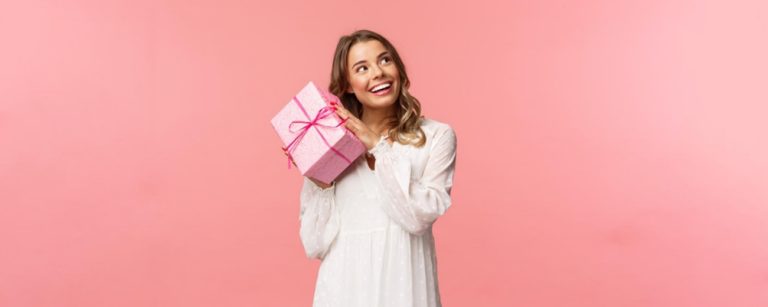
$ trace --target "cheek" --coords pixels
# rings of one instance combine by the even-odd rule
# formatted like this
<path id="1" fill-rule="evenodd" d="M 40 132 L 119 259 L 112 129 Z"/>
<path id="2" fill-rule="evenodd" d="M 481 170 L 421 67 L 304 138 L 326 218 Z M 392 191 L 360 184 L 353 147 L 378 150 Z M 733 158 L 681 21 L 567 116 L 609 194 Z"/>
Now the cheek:
<path id="1" fill-rule="evenodd" d="M 360 77 L 353 77 L 350 81 L 350 83 L 354 91 L 359 92 L 365 92 L 367 91 L 366 86 L 367 83 L 365 79 Z"/>
<path id="2" fill-rule="evenodd" d="M 393 78 L 399 82 L 400 80 L 399 71 L 396 66 L 392 65 L 388 70 L 388 74 Z"/>

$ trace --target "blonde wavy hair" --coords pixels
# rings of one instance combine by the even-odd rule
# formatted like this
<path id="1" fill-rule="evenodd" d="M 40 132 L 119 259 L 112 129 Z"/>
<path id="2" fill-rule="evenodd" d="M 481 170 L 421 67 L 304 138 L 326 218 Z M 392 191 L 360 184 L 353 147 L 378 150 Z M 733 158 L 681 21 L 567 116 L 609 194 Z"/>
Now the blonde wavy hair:
<path id="1" fill-rule="evenodd" d="M 421 105 L 417 98 L 411 95 L 408 91 L 410 84 L 403 62 L 393 45 L 381 35 L 369 30 L 359 30 L 348 35 L 342 36 L 339 40 L 334 54 L 329 91 L 340 98 L 344 107 L 357 117 L 362 119 L 363 108 L 360 102 L 353 93 L 347 93 L 346 90 L 349 86 L 347 71 L 347 59 L 350 49 L 355 43 L 376 40 L 380 42 L 390 54 L 399 72 L 400 81 L 399 90 L 400 94 L 398 98 L 395 114 L 389 121 L 389 138 L 404 145 L 410 144 L 420 148 L 426 143 L 426 136 L 420 126 L 423 118 L 421 114 Z"/>

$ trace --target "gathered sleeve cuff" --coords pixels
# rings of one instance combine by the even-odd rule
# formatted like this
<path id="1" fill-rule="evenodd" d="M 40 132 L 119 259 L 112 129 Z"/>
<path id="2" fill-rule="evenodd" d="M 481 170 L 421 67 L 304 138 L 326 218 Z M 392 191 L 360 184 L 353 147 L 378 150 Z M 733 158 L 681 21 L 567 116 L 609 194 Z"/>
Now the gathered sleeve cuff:
<path id="1" fill-rule="evenodd" d="M 335 202 L 335 192 L 336 182 L 332 183 L 332 186 L 324 189 L 320 187 L 304 176 L 304 180 L 300 196 L 300 212 L 299 216 L 300 224 L 300 237 L 307 257 L 311 259 L 314 258 L 322 260 L 328 252 L 338 233 L 340 226 L 340 219 L 338 209 Z"/>
<path id="2" fill-rule="evenodd" d="M 394 151 L 392 146 L 383 137 L 369 152 L 376 157 L 374 172 L 384 190 L 385 198 L 384 211 L 405 230 L 414 235 L 421 235 L 431 226 L 438 217 L 444 214 L 451 204 L 451 194 L 456 157 L 456 136 L 452 128 L 449 127 L 435 135 L 430 147 L 424 172 L 422 178 L 411 178 L 411 163 L 409 158 Z"/>

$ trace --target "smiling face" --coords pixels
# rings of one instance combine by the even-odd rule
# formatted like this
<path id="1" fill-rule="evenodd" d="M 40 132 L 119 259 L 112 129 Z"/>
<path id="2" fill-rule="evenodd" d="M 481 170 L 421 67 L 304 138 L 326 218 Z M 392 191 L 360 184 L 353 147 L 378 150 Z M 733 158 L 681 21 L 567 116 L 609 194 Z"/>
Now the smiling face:
<path id="1" fill-rule="evenodd" d="M 350 48 L 347 60 L 349 86 L 347 93 L 353 93 L 361 104 L 368 108 L 379 109 L 391 108 L 397 100 L 400 89 L 400 78 L 398 69 L 389 51 L 377 40 L 370 40 L 356 43 Z"/>

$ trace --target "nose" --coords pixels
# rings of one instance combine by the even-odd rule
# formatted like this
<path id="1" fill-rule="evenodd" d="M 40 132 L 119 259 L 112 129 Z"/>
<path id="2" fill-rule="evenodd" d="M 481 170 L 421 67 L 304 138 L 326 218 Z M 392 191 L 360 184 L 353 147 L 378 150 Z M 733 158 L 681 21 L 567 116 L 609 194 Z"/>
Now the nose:
<path id="1" fill-rule="evenodd" d="M 382 75 L 383 75 L 383 71 L 378 65 L 374 65 L 372 71 L 374 78 L 379 77 Z"/>

